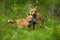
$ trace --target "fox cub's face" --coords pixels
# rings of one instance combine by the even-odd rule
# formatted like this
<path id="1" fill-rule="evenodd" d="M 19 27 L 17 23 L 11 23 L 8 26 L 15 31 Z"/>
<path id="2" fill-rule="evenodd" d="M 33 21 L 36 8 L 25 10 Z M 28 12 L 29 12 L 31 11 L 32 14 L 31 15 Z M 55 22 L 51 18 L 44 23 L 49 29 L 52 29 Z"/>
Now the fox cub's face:
<path id="1" fill-rule="evenodd" d="M 33 16 L 30 15 L 26 17 L 26 19 L 29 23 L 29 21 L 33 21 Z"/>
<path id="2" fill-rule="evenodd" d="M 36 15 L 37 13 L 37 8 L 36 7 L 34 8 L 30 8 L 29 13 L 30 11 L 30 15 Z"/>

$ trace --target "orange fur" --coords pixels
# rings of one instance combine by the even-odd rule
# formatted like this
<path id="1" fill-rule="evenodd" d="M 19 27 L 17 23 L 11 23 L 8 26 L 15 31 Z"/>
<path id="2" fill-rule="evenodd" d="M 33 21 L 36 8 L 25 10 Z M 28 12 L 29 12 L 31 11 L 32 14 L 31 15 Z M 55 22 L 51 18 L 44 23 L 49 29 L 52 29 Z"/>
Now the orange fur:
<path id="1" fill-rule="evenodd" d="M 31 13 L 29 14 L 33 14 L 32 15 L 37 12 L 37 8 L 30 8 L 29 12 Z"/>
<path id="2" fill-rule="evenodd" d="M 37 10 L 37 8 L 36 7 L 34 8 L 30 8 L 29 13 L 30 11 L 30 15 L 34 16 L 35 13 L 36 15 L 36 19 L 43 21 L 44 21 L 44 16 L 43 15 L 39 13 L 38 15 Z"/>
<path id="3" fill-rule="evenodd" d="M 35 26 L 36 25 L 38 24 L 38 20 L 41 20 L 44 24 L 44 16 L 42 14 L 38 14 L 37 11 L 38 11 L 36 7 L 34 8 L 30 8 L 29 12 L 31 16 L 32 14 L 33 18 L 33 29 Z"/>
<path id="4" fill-rule="evenodd" d="M 44 16 L 41 14 L 37 14 L 37 19 L 42 21 L 43 23 L 44 21 Z"/>
<path id="5" fill-rule="evenodd" d="M 32 21 L 33 17 L 31 16 L 27 16 L 26 19 L 22 19 L 12 20 L 8 20 L 8 23 L 17 23 L 18 24 L 18 28 L 22 28 L 22 25 L 26 27 L 27 28 L 31 26 L 32 25 Z M 31 23 L 28 22 L 31 21 Z"/>

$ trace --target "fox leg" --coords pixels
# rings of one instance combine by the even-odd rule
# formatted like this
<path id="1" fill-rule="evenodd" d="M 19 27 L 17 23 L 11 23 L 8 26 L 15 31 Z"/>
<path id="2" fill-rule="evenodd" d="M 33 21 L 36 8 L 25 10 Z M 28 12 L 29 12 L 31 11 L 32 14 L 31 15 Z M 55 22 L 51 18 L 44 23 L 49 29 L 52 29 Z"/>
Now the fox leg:
<path id="1" fill-rule="evenodd" d="M 22 25 L 18 24 L 18 29 L 22 29 Z"/>

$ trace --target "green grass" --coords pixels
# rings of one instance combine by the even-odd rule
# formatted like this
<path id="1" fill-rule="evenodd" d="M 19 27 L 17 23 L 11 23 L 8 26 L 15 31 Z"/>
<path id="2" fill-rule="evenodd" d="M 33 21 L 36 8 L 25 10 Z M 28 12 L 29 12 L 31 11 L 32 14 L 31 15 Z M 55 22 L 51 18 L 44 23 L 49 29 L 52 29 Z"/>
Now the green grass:
<path id="1" fill-rule="evenodd" d="M 48 14 L 46 6 L 42 5 L 40 7 L 39 11 L 42 15 L 43 13 L 43 15 L 45 19 L 44 28 L 42 27 L 38 29 L 40 30 L 37 30 L 36 29 L 34 30 L 30 29 L 32 30 L 24 29 L 17 30 L 17 26 L 18 28 L 17 24 L 9 24 L 8 25 L 7 20 L 12 19 L 14 19 L 25 18 L 25 14 L 28 14 L 29 13 L 26 5 L 20 5 L 22 6 L 15 5 L 11 8 L 13 8 L 11 12 L 8 8 L 7 12 L 8 13 L 4 15 L 4 13 L 1 13 L 0 16 L 0 40 L 60 40 L 60 21 L 58 19 L 54 19 L 54 17 L 52 17 L 52 16 Z M 39 27 L 42 25 L 40 23 Z M 47 28 L 46 29 L 46 27 L 47 27 Z"/>

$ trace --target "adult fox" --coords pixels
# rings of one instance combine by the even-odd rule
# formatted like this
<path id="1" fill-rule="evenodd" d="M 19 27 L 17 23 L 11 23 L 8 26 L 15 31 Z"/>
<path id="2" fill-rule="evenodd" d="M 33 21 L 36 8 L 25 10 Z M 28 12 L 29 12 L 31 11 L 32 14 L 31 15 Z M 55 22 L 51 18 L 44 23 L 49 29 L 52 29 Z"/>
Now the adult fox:
<path id="1" fill-rule="evenodd" d="M 33 17 L 33 28 L 38 22 L 38 20 L 41 20 L 44 24 L 44 16 L 41 14 L 37 12 L 37 10 L 38 12 L 37 7 L 33 7 L 35 8 L 30 8 L 29 11 L 29 15 L 32 15 Z"/>
<path id="2" fill-rule="evenodd" d="M 12 20 L 8 20 L 8 23 L 17 23 L 18 25 L 18 29 L 21 28 L 23 27 L 21 26 L 25 26 L 27 28 L 31 27 L 33 18 L 30 14 L 30 16 L 27 16 L 26 19 L 20 19 Z"/>

